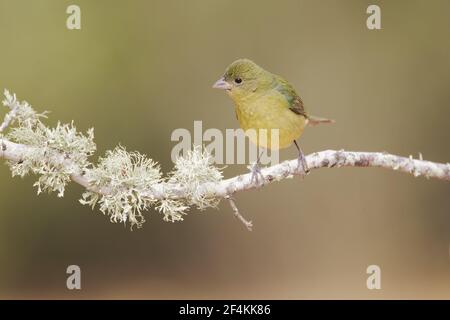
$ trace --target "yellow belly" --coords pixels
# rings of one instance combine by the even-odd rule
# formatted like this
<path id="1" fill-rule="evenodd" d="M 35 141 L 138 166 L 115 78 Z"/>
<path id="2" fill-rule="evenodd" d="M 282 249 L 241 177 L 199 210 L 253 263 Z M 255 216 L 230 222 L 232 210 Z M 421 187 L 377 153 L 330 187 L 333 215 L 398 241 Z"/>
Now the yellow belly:
<path id="1" fill-rule="evenodd" d="M 299 138 L 303 132 L 307 120 L 303 116 L 293 113 L 288 107 L 284 105 L 285 101 L 279 101 L 280 97 L 273 96 L 271 97 L 263 97 L 251 103 L 243 103 L 235 104 L 236 114 L 241 127 L 246 133 L 250 140 L 257 145 L 270 149 L 280 149 L 285 148 L 291 145 L 295 139 Z"/>

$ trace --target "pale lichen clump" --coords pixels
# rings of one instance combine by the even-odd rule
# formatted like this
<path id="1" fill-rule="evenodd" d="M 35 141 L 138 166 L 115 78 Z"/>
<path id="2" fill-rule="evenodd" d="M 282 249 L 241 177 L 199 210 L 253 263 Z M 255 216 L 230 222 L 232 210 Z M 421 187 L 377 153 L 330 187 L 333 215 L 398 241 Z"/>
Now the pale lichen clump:
<path id="1" fill-rule="evenodd" d="M 80 202 L 93 207 L 98 204 L 101 211 L 105 214 L 109 215 L 112 222 L 119 222 L 126 223 L 128 220 L 132 226 L 141 227 L 143 222 L 145 222 L 142 212 L 148 209 L 156 202 L 153 198 L 146 196 L 146 190 L 151 186 L 161 182 L 161 172 L 159 166 L 152 160 L 137 152 L 128 152 L 122 147 L 118 147 L 111 151 L 107 151 L 105 157 L 100 158 L 98 166 L 91 169 L 86 172 L 86 176 L 96 191 L 88 191 L 84 193 Z"/>
<path id="2" fill-rule="evenodd" d="M 223 178 L 219 170 L 211 165 L 212 159 L 209 153 L 203 152 L 200 148 L 196 148 L 185 157 L 177 159 L 174 171 L 170 174 L 168 179 L 163 179 L 160 169 L 156 162 L 136 152 L 128 152 L 122 147 L 118 147 L 112 151 L 108 151 L 104 157 L 100 158 L 99 163 L 96 167 L 86 170 L 85 176 L 90 182 L 91 190 L 84 193 L 80 202 L 93 208 L 98 205 L 101 212 L 110 216 L 111 221 L 124 223 L 128 222 L 133 226 L 141 227 L 145 220 L 142 212 L 153 206 L 163 214 L 163 220 L 172 222 L 181 221 L 189 208 L 195 206 L 200 209 L 217 206 L 218 199 L 199 193 L 199 186 L 206 182 L 218 182 Z M 165 197 L 161 199 L 156 199 L 149 195 L 148 189 L 157 186 L 172 186 L 177 185 L 182 187 L 186 194 L 182 199 L 178 198 L 167 187 Z"/>
<path id="3" fill-rule="evenodd" d="M 183 216 L 187 214 L 186 212 L 189 208 L 189 206 L 185 205 L 185 201 L 168 198 L 166 199 L 160 200 L 156 208 L 157 210 L 163 214 L 163 220 L 167 222 L 171 222 L 184 221 Z"/>
<path id="4" fill-rule="evenodd" d="M 70 180 L 72 174 L 78 173 L 89 165 L 88 157 L 94 153 L 96 149 L 96 145 L 93 141 L 94 137 L 93 129 L 88 130 L 86 135 L 79 133 L 73 124 L 60 124 L 59 122 L 55 128 L 48 128 L 40 120 L 45 114 L 38 114 L 33 109 L 26 101 L 19 102 L 16 97 L 5 90 L 5 99 L 2 103 L 11 109 L 14 114 L 14 119 L 11 119 L 10 125 L 15 123 L 18 125 L 12 128 L 6 137 L 12 141 L 30 146 L 26 154 L 23 154 L 20 162 L 9 162 L 13 176 L 20 176 L 22 177 L 31 172 L 40 175 L 38 181 L 34 184 L 38 189 L 38 194 L 44 191 L 52 192 L 53 191 L 57 192 L 59 197 L 64 196 L 65 186 Z"/>
<path id="5" fill-rule="evenodd" d="M 217 206 L 219 199 L 213 195 L 209 195 L 200 186 L 210 183 L 217 183 L 223 179 L 222 173 L 218 168 L 213 165 L 213 158 L 209 152 L 196 145 L 192 151 L 188 151 L 186 156 L 177 158 L 174 169 L 168 182 L 177 183 L 184 187 L 188 196 L 188 205 L 195 206 L 199 209 L 202 210 L 208 207 L 213 207 Z"/>
<path id="6" fill-rule="evenodd" d="M 9 108 L 13 112 L 6 115 L 7 125 L 13 124 L 18 121 L 19 126 L 32 126 L 39 122 L 39 118 L 45 117 L 45 112 L 41 114 L 37 113 L 31 106 L 28 102 L 24 101 L 21 102 L 17 100 L 16 94 L 12 94 L 7 90 L 5 88 L 4 93 L 5 98 L 2 102 L 4 106 Z"/>
<path id="7" fill-rule="evenodd" d="M 194 206 L 201 210 L 210 207 L 215 208 L 220 201 L 219 197 L 207 193 L 201 186 L 207 183 L 217 183 L 222 180 L 223 176 L 221 171 L 217 167 L 213 166 L 213 159 L 210 153 L 206 150 L 199 146 L 195 146 L 193 150 L 187 152 L 186 156 L 177 158 L 175 164 L 173 171 L 169 175 L 167 185 L 175 185 L 182 186 L 185 196 L 183 199 L 171 199 L 170 189 L 168 188 L 168 193 L 167 198 L 160 201 L 157 209 L 164 214 L 164 220 L 173 222 L 178 221 L 182 221 L 187 209 L 192 206 Z"/>

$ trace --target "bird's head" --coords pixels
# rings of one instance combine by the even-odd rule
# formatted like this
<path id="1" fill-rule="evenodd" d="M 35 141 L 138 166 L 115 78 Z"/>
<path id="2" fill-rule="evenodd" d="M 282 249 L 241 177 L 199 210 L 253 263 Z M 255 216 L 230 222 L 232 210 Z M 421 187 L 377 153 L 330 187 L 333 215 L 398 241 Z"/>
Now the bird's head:
<path id="1" fill-rule="evenodd" d="M 254 95 L 255 93 L 262 92 L 270 87 L 272 80 L 271 74 L 259 66 L 249 59 L 239 59 L 230 64 L 227 68 L 224 74 L 213 86 L 213 88 L 222 89 L 226 91 L 234 100 L 244 99 Z"/>

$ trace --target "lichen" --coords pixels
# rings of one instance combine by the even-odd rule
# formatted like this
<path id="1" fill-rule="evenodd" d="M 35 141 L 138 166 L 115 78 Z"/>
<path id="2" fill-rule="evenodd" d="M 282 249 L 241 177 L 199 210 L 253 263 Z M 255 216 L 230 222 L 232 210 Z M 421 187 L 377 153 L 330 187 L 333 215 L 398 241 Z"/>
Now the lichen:
<path id="1" fill-rule="evenodd" d="M 124 148 L 120 146 L 111 151 L 107 151 L 105 156 L 101 158 L 97 166 L 87 171 L 86 176 L 89 180 L 92 186 L 97 190 L 108 190 L 103 194 L 99 194 L 98 192 L 88 191 L 84 193 L 80 203 L 94 207 L 97 203 L 101 212 L 110 216 L 112 222 L 130 222 L 132 226 L 141 227 L 143 222 L 145 222 L 142 212 L 147 209 L 156 202 L 153 198 L 146 196 L 146 191 L 150 185 L 161 183 L 161 172 L 159 167 L 156 162 L 137 152 L 127 152 Z"/>
<path id="2" fill-rule="evenodd" d="M 59 123 L 53 128 L 48 127 L 40 120 L 46 117 L 46 113 L 37 113 L 27 101 L 18 102 L 16 95 L 5 90 L 5 97 L 3 104 L 10 109 L 8 123 L 11 127 L 5 137 L 14 142 L 27 146 L 19 162 L 8 162 L 13 176 L 24 176 L 31 173 L 39 176 L 35 184 L 39 194 L 43 192 L 57 192 L 59 197 L 63 197 L 66 185 L 76 176 L 87 180 L 89 185 L 79 202 L 93 208 L 97 206 L 102 213 L 109 216 L 112 222 L 128 223 L 132 226 L 141 227 L 145 220 L 142 213 L 152 207 L 163 214 L 163 220 L 172 222 L 181 221 L 189 208 L 194 207 L 202 210 L 208 207 L 216 207 L 220 199 L 200 187 L 206 183 L 217 183 L 223 178 L 220 170 L 212 165 L 212 156 L 200 147 L 196 147 L 185 156 L 177 159 L 173 171 L 164 179 L 158 163 L 137 152 L 128 152 L 125 148 L 120 146 L 100 157 L 97 166 L 89 161 L 96 149 L 93 129 L 89 129 L 85 134 L 79 132 L 73 123 L 65 124 Z M 171 188 L 166 188 L 165 198 L 155 199 L 149 191 L 153 186 L 176 186 L 184 189 L 184 197 L 177 197 Z"/>
<path id="3" fill-rule="evenodd" d="M 208 207 L 216 207 L 220 200 L 213 195 L 210 195 L 199 187 L 208 183 L 216 183 L 222 180 L 223 176 L 221 171 L 213 165 L 213 159 L 210 153 L 206 150 L 199 146 L 195 146 L 192 150 L 187 152 L 186 156 L 177 158 L 174 168 L 170 175 L 169 182 L 178 184 L 184 186 L 187 196 L 187 206 L 195 206 L 199 209 L 202 210 Z"/>
<path id="4" fill-rule="evenodd" d="M 38 194 L 44 191 L 53 192 L 57 192 L 59 197 L 63 197 L 66 184 L 70 181 L 70 176 L 75 173 L 82 170 L 90 165 L 88 158 L 96 151 L 96 146 L 93 140 L 94 136 L 93 129 L 88 130 L 86 135 L 79 133 L 73 123 L 69 124 L 64 124 L 58 123 L 55 128 L 49 128 L 41 122 L 41 118 L 45 117 L 45 113 L 41 114 L 37 113 L 27 101 L 19 102 L 16 97 L 5 90 L 5 96 L 4 105 L 15 111 L 14 118 L 9 125 L 16 124 L 16 126 L 11 128 L 6 137 L 14 142 L 27 145 L 30 151 L 23 155 L 22 160 L 18 162 L 8 162 L 13 176 L 24 176 L 30 173 L 41 175 L 35 185 L 38 190 Z"/>

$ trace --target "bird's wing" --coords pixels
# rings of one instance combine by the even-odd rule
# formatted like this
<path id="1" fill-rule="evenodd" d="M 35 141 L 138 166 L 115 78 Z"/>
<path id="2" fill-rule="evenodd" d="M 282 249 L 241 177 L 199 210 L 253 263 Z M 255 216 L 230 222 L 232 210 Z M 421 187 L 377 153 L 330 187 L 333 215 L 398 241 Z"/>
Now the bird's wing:
<path id="1" fill-rule="evenodd" d="M 306 111 L 305 111 L 303 102 L 293 87 L 287 81 L 277 75 L 276 78 L 277 86 L 276 84 L 275 89 L 284 96 L 288 103 L 290 110 L 295 113 L 302 116 L 307 117 Z"/>

